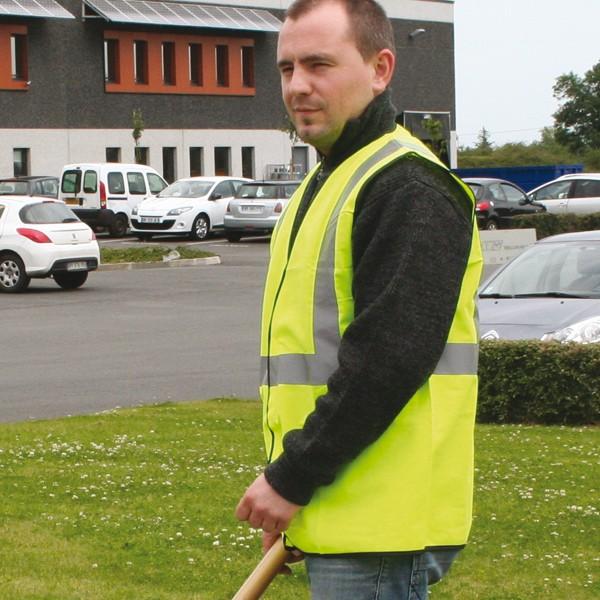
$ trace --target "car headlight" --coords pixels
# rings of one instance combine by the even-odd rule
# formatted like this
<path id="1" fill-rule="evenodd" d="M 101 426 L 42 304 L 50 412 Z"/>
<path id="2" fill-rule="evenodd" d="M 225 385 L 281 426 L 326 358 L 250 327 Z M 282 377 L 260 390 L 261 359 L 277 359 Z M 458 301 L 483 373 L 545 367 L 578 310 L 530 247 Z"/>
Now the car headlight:
<path id="1" fill-rule="evenodd" d="M 600 343 L 600 316 L 596 316 L 579 322 L 559 330 L 546 334 L 542 337 L 542 341 L 558 341 L 562 343 L 567 342 L 590 343 Z"/>
<path id="2" fill-rule="evenodd" d="M 188 211 L 192 209 L 191 205 L 186 207 L 182 207 L 173 209 L 168 212 L 167 215 L 172 216 L 176 216 Z"/>

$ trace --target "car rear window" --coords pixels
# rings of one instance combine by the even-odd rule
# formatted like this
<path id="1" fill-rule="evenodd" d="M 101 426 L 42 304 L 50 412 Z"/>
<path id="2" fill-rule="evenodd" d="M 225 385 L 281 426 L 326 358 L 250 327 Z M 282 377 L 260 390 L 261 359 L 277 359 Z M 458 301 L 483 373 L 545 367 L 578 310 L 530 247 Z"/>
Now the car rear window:
<path id="1" fill-rule="evenodd" d="M 68 170 L 63 173 L 61 185 L 61 192 L 69 194 L 76 194 L 80 192 L 81 188 L 81 170 Z"/>
<path id="2" fill-rule="evenodd" d="M 468 186 L 470 187 L 474 194 L 476 199 L 480 198 L 483 192 L 483 186 L 477 183 L 469 182 L 468 181 Z"/>
<path id="3" fill-rule="evenodd" d="M 22 222 L 29 224 L 50 224 L 79 221 L 78 217 L 66 206 L 63 203 L 46 201 L 41 203 L 29 204 L 22 208 L 19 213 Z"/>
<path id="4" fill-rule="evenodd" d="M 235 196 L 241 198 L 258 198 L 273 199 L 277 198 L 278 187 L 275 185 L 242 185 Z"/>

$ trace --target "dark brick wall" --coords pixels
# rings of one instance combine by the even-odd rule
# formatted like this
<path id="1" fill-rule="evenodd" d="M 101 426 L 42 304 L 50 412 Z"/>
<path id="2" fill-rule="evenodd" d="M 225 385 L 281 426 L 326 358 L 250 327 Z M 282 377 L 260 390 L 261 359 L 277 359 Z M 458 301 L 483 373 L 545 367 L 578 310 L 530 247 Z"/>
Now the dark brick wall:
<path id="1" fill-rule="evenodd" d="M 0 128 L 130 128 L 132 109 L 141 108 L 146 128 L 201 129 L 209 128 L 260 129 L 279 128 L 284 124 L 278 74 L 275 67 L 276 35 L 264 33 L 251 34 L 255 40 L 256 80 L 256 97 L 231 97 L 151 94 L 108 94 L 104 92 L 103 73 L 103 29 L 117 27 L 100 19 L 82 21 L 80 0 L 59 0 L 75 16 L 77 20 L 41 19 L 13 19 L 20 23 L 27 22 L 29 29 L 29 72 L 32 83 L 29 91 L 23 92 L 0 90 Z M 398 64 L 393 83 L 393 97 L 398 111 L 409 110 L 451 111 L 454 119 L 454 71 L 453 28 L 451 24 L 412 22 L 396 20 L 394 25 L 397 38 Z M 408 33 L 421 26 L 428 32 L 410 41 Z M 207 34 L 224 32 L 206 30 Z M 0 22 L 9 22 L 8 18 L 0 18 Z M 272 11 L 281 18 L 281 11 Z"/>

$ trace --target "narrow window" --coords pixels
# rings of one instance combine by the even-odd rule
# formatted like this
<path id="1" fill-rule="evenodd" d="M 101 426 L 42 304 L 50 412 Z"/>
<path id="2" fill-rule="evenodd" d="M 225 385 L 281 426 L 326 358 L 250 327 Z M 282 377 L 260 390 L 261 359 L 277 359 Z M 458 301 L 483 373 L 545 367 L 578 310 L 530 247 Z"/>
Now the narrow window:
<path id="1" fill-rule="evenodd" d="M 29 148 L 13 148 L 13 174 L 15 177 L 20 176 L 24 176 L 29 175 L 29 159 L 30 157 L 29 152 Z"/>
<path id="2" fill-rule="evenodd" d="M 190 176 L 201 176 L 203 173 L 203 147 L 190 147 L 189 151 L 190 159 Z"/>
<path id="3" fill-rule="evenodd" d="M 175 42 L 163 42 L 161 46 L 162 58 L 162 73 L 163 83 L 166 85 L 175 85 L 176 82 L 175 77 Z"/>
<path id="4" fill-rule="evenodd" d="M 137 40 L 133 42 L 134 62 L 134 79 L 136 84 L 148 84 L 148 45 L 146 41 L 142 40 Z"/>
<path id="5" fill-rule="evenodd" d="M 203 84 L 202 46 L 202 44 L 194 43 L 190 43 L 188 47 L 189 61 L 189 80 L 192 85 L 202 86 Z"/>
<path id="6" fill-rule="evenodd" d="M 217 85 L 221 87 L 229 87 L 229 48 L 225 45 L 216 45 L 216 71 Z"/>
<path id="7" fill-rule="evenodd" d="M 163 176 L 165 180 L 169 183 L 173 183 L 176 178 L 176 147 L 162 147 L 163 161 Z"/>
<path id="8" fill-rule="evenodd" d="M 242 47 L 241 51 L 242 65 L 242 82 L 244 87 L 255 87 L 254 68 L 254 47 Z"/>
<path id="9" fill-rule="evenodd" d="M 135 149 L 135 159 L 137 164 L 149 165 L 149 148 L 147 147 L 137 146 Z"/>
<path id="10" fill-rule="evenodd" d="M 115 39 L 104 39 L 104 74 L 106 83 L 119 83 L 120 78 L 119 75 L 119 41 Z"/>
<path id="11" fill-rule="evenodd" d="M 91 170 L 87 170 L 84 175 L 83 184 L 83 193 L 97 193 L 97 182 L 98 176 L 96 171 Z"/>
<path id="12" fill-rule="evenodd" d="M 254 147 L 242 147 L 241 151 L 242 153 L 242 176 L 247 178 L 254 179 Z"/>
<path id="13" fill-rule="evenodd" d="M 106 147 L 106 162 L 110 162 L 117 163 L 121 162 L 121 147 Z"/>
<path id="14" fill-rule="evenodd" d="M 26 35 L 20 34 L 11 34 L 10 38 L 11 50 L 11 75 L 13 80 L 28 80 L 28 75 L 27 44 L 27 39 Z"/>
<path id="15" fill-rule="evenodd" d="M 214 147 L 214 153 L 215 175 L 220 176 L 230 176 L 231 158 L 231 147 Z"/>

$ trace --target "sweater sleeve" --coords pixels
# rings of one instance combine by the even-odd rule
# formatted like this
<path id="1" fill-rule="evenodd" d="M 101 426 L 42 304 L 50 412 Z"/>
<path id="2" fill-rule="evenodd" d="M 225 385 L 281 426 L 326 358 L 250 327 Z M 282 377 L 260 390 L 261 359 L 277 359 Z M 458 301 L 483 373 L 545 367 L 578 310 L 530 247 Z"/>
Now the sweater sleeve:
<path id="1" fill-rule="evenodd" d="M 362 192 L 355 214 L 352 245 L 353 249 L 355 318 L 343 334 L 338 355 L 339 366 L 329 379 L 327 393 L 317 399 L 315 410 L 307 417 L 303 428 L 288 432 L 283 441 L 284 452 L 266 468 L 265 475 L 272 487 L 286 499 L 300 505 L 307 504 L 317 487 L 330 484 L 339 470 L 382 434 L 434 370 L 444 349 L 455 310 L 470 249 L 472 226 L 464 193 L 446 172 L 420 159 L 405 159 L 386 171 Z"/>

